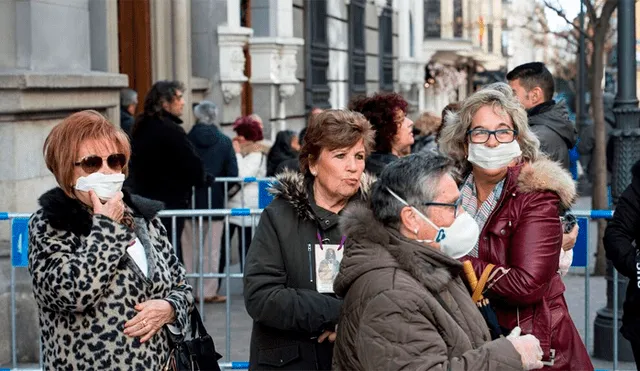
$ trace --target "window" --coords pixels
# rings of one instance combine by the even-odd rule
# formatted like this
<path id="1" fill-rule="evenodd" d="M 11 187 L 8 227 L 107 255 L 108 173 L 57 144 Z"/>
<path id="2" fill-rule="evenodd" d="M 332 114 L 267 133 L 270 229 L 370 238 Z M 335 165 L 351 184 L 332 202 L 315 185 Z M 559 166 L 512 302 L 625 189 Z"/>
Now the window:
<path id="1" fill-rule="evenodd" d="M 509 57 L 509 45 L 510 31 L 503 31 L 501 37 L 501 52 L 503 57 Z"/>
<path id="2" fill-rule="evenodd" d="M 379 61 L 380 63 L 380 91 L 393 91 L 393 44 L 392 11 L 388 0 L 387 5 L 384 9 L 379 19 L 379 29 L 380 51 Z"/>
<path id="3" fill-rule="evenodd" d="M 349 53 L 350 57 L 349 74 L 349 92 L 351 96 L 361 94 L 366 94 L 366 64 L 365 33 L 365 18 L 366 0 L 352 0 L 350 4 L 349 11 L 350 42 Z"/>
<path id="4" fill-rule="evenodd" d="M 441 38 L 441 0 L 424 0 L 424 38 Z"/>
<path id="5" fill-rule="evenodd" d="M 326 0 L 306 0 L 305 6 L 306 36 L 305 34 L 306 54 L 305 99 L 306 108 L 309 110 L 313 107 L 330 108 L 329 98 L 330 92 L 327 76 L 327 71 L 329 63 L 329 53 L 327 35 L 327 4 Z"/>
<path id="6" fill-rule="evenodd" d="M 487 27 L 487 34 L 488 42 L 487 44 L 489 53 L 493 53 L 493 45 L 494 47 L 493 38 L 493 26 L 492 24 L 488 24 Z"/>
<path id="7" fill-rule="evenodd" d="M 409 57 L 414 59 L 415 55 L 414 34 L 414 30 L 413 17 L 411 13 L 409 13 Z"/>
<path id="8" fill-rule="evenodd" d="M 453 12 L 453 36 L 456 38 L 462 38 L 463 36 L 464 21 L 463 16 L 462 0 L 453 0 L 454 11 Z"/>

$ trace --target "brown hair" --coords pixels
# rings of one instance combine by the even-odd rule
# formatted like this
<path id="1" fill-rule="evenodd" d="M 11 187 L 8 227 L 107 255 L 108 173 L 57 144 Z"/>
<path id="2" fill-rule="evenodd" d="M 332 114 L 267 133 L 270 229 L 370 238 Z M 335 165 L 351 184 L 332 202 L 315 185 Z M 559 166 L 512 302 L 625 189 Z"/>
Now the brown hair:
<path id="1" fill-rule="evenodd" d="M 360 140 L 364 140 L 365 152 L 367 156 L 371 151 L 374 144 L 375 132 L 367 119 L 362 114 L 347 110 L 327 110 L 314 116 L 307 129 L 304 139 L 304 144 L 301 149 L 300 156 L 300 169 L 302 173 L 306 175 L 309 171 L 310 164 L 318 158 L 323 149 L 332 150 L 340 148 L 350 148 L 357 144 Z"/>
<path id="2" fill-rule="evenodd" d="M 114 143 L 119 152 L 125 155 L 127 164 L 123 167 L 123 172 L 126 176 L 128 169 L 128 164 L 131 152 L 130 144 L 127 136 L 121 129 L 114 126 L 101 114 L 92 110 L 85 110 L 70 115 L 52 129 L 45 141 L 43 148 L 43 154 L 47 167 L 54 175 L 58 184 L 67 195 L 71 196 L 75 162 L 81 143 L 87 140 L 93 140 Z"/>
<path id="3" fill-rule="evenodd" d="M 423 112 L 415 122 L 414 127 L 419 130 L 421 135 L 426 135 L 435 134 L 438 132 L 441 125 L 441 119 L 435 114 L 431 112 Z"/>

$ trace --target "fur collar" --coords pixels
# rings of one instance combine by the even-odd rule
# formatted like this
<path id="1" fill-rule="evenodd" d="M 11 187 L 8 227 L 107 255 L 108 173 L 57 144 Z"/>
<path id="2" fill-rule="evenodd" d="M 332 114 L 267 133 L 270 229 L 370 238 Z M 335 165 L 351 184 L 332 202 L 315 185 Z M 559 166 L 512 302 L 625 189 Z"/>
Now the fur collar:
<path id="1" fill-rule="evenodd" d="M 398 268 L 407 272 L 427 289 L 432 292 L 439 292 L 450 283 L 453 277 L 458 275 L 463 267 L 461 263 L 436 250 L 421 245 L 404 237 L 396 230 L 385 226 L 375 219 L 372 210 L 363 203 L 355 203 L 347 208 L 341 218 L 341 229 L 347 237 L 347 248 L 341 264 L 341 269 L 334 285 L 337 294 L 343 296 L 351 285 L 358 277 L 372 270 L 387 268 Z"/>
<path id="2" fill-rule="evenodd" d="M 56 187 L 43 194 L 39 199 L 39 203 L 42 208 L 43 216 L 53 228 L 71 232 L 77 235 L 89 235 L 92 224 L 92 217 L 87 207 L 77 200 L 67 196 L 61 188 Z M 129 206 L 133 210 L 134 216 L 145 218 L 147 220 L 152 220 L 165 205 L 161 202 L 152 200 L 139 196 L 131 194 L 123 190 L 125 204 Z"/>
<path id="3" fill-rule="evenodd" d="M 526 193 L 545 191 L 554 191 L 560 198 L 563 209 L 569 209 L 576 199 L 577 196 L 576 185 L 571 176 L 560 164 L 543 157 L 532 163 L 528 163 L 523 165 L 518 176 L 517 186 L 521 192 Z"/>
<path id="4" fill-rule="evenodd" d="M 308 180 L 305 179 L 304 175 L 296 171 L 286 170 L 275 176 L 277 180 L 270 190 L 271 194 L 276 198 L 280 198 L 288 202 L 294 209 L 299 216 L 305 220 L 314 220 L 315 216 L 310 203 L 309 204 Z M 368 200 L 371 188 L 376 179 L 364 172 L 361 177 L 359 194 L 362 200 Z"/>

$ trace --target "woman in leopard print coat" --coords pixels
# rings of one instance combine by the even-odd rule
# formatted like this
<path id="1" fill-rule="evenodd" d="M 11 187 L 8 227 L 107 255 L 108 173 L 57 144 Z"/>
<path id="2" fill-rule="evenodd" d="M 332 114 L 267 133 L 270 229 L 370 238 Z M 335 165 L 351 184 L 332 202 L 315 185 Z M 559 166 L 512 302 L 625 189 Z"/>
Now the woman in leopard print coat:
<path id="1" fill-rule="evenodd" d="M 77 179 L 97 172 L 106 175 L 125 173 L 130 153 L 129 143 L 124 133 L 113 126 L 97 112 L 83 111 L 70 116 L 54 128 L 44 144 L 45 161 L 61 186 L 47 192 L 39 199 L 41 207 L 32 217 L 29 226 L 29 270 L 32 276 L 34 295 L 38 303 L 45 369 L 66 370 L 98 369 L 121 370 L 159 370 L 169 355 L 171 334 L 178 336 L 184 332 L 193 303 L 191 288 L 185 281 L 185 271 L 175 255 L 164 228 L 156 214 L 162 207 L 161 203 L 115 190 L 113 197 L 103 197 L 104 189 L 94 188 L 88 192 L 78 190 Z"/>

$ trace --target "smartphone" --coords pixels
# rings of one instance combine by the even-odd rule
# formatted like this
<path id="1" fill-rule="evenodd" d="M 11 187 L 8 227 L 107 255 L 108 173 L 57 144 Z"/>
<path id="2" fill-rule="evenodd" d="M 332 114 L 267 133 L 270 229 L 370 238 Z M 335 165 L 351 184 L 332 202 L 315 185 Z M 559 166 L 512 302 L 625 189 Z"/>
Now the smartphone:
<path id="1" fill-rule="evenodd" d="M 570 233 L 574 227 L 577 223 L 577 219 L 574 215 L 570 213 L 566 213 L 565 215 L 561 217 L 562 224 L 563 226 L 563 230 L 565 234 Z"/>

